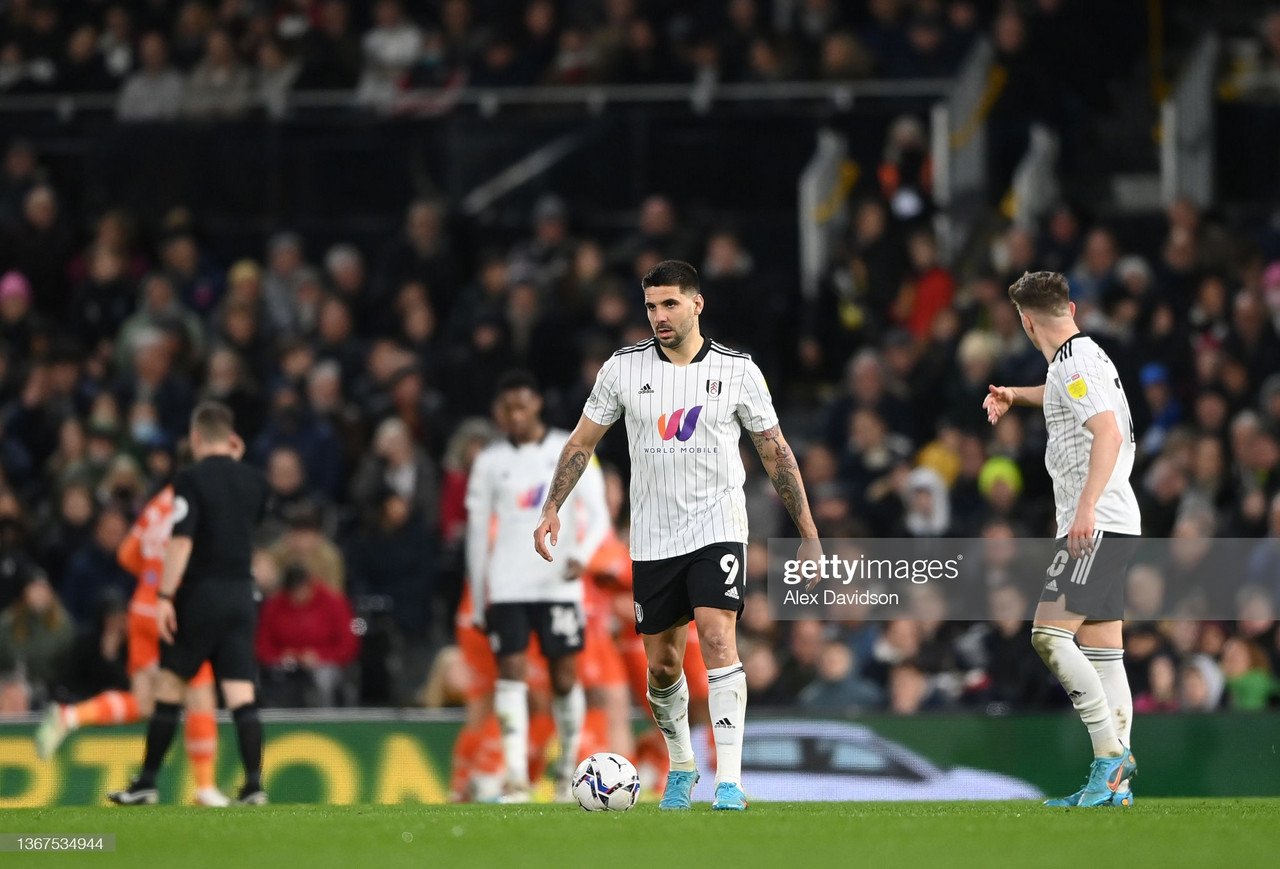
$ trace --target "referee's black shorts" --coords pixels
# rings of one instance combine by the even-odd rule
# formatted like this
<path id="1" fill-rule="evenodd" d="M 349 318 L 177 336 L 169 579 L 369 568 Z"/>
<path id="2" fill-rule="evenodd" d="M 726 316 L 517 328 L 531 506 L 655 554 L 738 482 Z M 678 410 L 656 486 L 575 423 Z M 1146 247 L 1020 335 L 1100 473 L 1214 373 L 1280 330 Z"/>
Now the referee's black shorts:
<path id="1" fill-rule="evenodd" d="M 1040 600 L 1052 603 L 1065 595 L 1066 610 L 1091 620 L 1103 621 L 1123 619 L 1128 570 L 1141 542 L 1140 536 L 1098 531 L 1094 533 L 1093 550 L 1080 558 L 1071 558 L 1066 538 L 1057 539 L 1058 549 L 1046 572 L 1046 582 Z"/>
<path id="2" fill-rule="evenodd" d="M 182 585 L 174 601 L 178 625 L 174 644 L 160 643 L 160 667 L 173 672 L 185 682 L 193 678 L 203 662 L 210 660 L 217 680 L 255 681 L 257 677 L 255 646 L 257 611 L 251 583 L 231 582 L 202 582 Z"/>

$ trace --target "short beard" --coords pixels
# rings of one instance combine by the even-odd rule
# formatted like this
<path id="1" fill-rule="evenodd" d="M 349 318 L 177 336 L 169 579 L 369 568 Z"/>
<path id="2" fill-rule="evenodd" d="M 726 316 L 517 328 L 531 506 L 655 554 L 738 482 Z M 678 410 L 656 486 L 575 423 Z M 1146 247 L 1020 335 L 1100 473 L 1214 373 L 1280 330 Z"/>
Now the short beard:
<path id="1" fill-rule="evenodd" d="M 655 333 L 655 338 L 661 346 L 672 349 L 678 348 L 688 336 L 690 330 L 685 331 L 683 334 L 673 328 L 672 333 L 672 337 L 664 339 Z"/>

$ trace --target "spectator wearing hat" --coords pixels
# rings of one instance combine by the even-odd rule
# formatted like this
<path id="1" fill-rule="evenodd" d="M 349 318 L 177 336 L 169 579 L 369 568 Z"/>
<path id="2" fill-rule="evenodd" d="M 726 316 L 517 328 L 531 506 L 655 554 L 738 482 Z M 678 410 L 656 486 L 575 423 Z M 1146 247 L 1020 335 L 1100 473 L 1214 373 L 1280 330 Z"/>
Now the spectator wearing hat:
<path id="1" fill-rule="evenodd" d="M 1017 519 L 1017 508 L 1023 489 L 1023 477 L 1021 469 L 1015 461 L 1003 456 L 993 456 L 984 463 L 978 477 L 978 489 L 984 500 L 990 517 L 1010 521 Z"/>
<path id="2" fill-rule="evenodd" d="M 1183 409 L 1171 387 L 1168 369 L 1162 363 L 1152 362 L 1141 367 L 1139 374 L 1139 382 L 1150 422 L 1139 445 L 1140 452 L 1145 455 L 1158 455 L 1168 435 L 1183 419 Z"/>
<path id="3" fill-rule="evenodd" d="M 0 682 L 25 683 L 31 706 L 42 705 L 61 678 L 74 637 L 74 625 L 70 616 L 58 599 L 44 572 L 37 567 L 26 572 L 20 595 L 0 613 Z"/>
<path id="4" fill-rule="evenodd" d="M 905 514 L 899 536 L 916 538 L 945 537 L 951 533 L 951 507 L 947 488 L 940 474 L 931 468 L 917 467 L 907 476 L 902 497 L 905 507 Z"/>

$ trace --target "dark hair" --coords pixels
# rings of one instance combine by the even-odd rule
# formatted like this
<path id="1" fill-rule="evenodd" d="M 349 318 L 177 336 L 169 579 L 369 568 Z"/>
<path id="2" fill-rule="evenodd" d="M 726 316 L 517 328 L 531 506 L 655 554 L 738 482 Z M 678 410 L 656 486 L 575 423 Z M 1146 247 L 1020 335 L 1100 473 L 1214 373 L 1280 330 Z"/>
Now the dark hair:
<path id="1" fill-rule="evenodd" d="M 507 392 L 523 389 L 527 389 L 537 395 L 541 394 L 539 383 L 534 375 L 526 370 L 511 370 L 502 375 L 496 386 L 495 395 L 501 395 Z"/>
<path id="2" fill-rule="evenodd" d="M 193 412 L 191 419 L 191 430 L 199 432 L 202 438 L 211 441 L 218 441 L 228 439 L 234 432 L 234 416 L 230 408 L 220 402 L 212 401 L 205 401 L 198 405 Z"/>
<path id="3" fill-rule="evenodd" d="M 661 286 L 676 286 L 685 294 L 692 295 L 700 292 L 699 277 L 696 269 L 689 263 L 677 260 L 663 260 L 647 272 L 640 283 L 643 289 Z"/>
<path id="4" fill-rule="evenodd" d="M 1067 280 L 1061 273 L 1048 271 L 1027 272 L 1010 286 L 1008 292 L 1011 300 L 1021 310 L 1037 311 L 1059 316 L 1067 314 L 1069 299 L 1069 288 Z"/>

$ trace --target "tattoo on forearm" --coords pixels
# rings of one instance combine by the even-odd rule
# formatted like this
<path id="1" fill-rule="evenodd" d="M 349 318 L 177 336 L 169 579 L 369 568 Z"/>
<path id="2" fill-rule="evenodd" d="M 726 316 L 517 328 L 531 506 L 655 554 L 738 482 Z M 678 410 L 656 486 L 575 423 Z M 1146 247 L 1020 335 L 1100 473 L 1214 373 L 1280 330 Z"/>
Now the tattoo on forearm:
<path id="1" fill-rule="evenodd" d="M 808 505 L 796 460 L 778 428 L 773 427 L 762 432 L 751 432 L 750 435 L 773 485 L 794 523 L 802 530 L 809 517 Z"/>
<path id="2" fill-rule="evenodd" d="M 567 444 L 561 454 L 553 479 L 550 493 L 548 498 L 555 506 L 557 510 L 561 507 L 587 467 L 590 456 L 588 452 L 571 444 Z"/>

